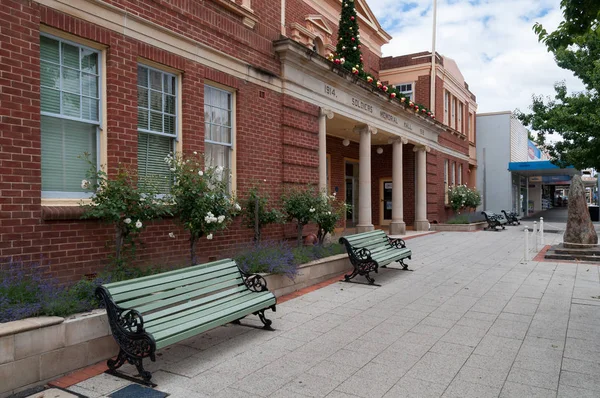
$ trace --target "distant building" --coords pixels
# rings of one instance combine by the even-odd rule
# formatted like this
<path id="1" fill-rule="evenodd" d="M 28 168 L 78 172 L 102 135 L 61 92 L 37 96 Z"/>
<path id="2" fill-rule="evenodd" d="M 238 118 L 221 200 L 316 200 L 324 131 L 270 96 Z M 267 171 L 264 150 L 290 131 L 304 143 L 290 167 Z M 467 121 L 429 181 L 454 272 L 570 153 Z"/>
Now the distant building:
<path id="1" fill-rule="evenodd" d="M 482 193 L 482 208 L 496 212 L 503 210 L 516 212 L 523 217 L 553 206 L 566 205 L 571 177 L 578 171 L 572 167 L 561 169 L 550 162 L 547 154 L 541 151 L 528 138 L 528 131 L 510 111 L 477 114 L 477 157 L 478 161 L 477 184 Z"/>

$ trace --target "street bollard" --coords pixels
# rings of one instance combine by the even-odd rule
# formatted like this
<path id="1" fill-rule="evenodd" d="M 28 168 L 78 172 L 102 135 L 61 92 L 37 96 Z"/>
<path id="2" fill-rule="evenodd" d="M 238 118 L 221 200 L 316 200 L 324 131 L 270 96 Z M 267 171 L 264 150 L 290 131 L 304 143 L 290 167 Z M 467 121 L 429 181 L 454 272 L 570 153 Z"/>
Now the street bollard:
<path id="1" fill-rule="evenodd" d="M 544 236 L 544 221 L 543 217 L 540 217 L 540 243 L 543 249 L 544 245 L 545 247 Z"/>
<path id="2" fill-rule="evenodd" d="M 529 232 L 528 228 L 526 228 L 524 229 L 525 235 L 524 256 L 524 261 L 526 262 L 528 261 L 529 253 Z"/>
<path id="3" fill-rule="evenodd" d="M 537 223 L 535 220 L 533 223 L 533 231 L 532 235 L 533 241 L 534 242 L 533 245 L 535 251 L 537 254 L 538 249 L 537 238 Z"/>

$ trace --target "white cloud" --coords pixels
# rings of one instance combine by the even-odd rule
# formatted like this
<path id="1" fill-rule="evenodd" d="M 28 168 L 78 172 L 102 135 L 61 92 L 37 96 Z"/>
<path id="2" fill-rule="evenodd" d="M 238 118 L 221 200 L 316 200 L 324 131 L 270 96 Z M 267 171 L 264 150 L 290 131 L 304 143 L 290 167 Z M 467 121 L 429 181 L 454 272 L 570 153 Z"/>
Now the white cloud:
<path id="1" fill-rule="evenodd" d="M 477 97 L 480 112 L 489 112 L 519 109 L 526 111 L 531 103 L 531 95 L 553 95 L 554 82 L 565 80 L 570 91 L 579 91 L 583 89 L 581 82 L 568 71 L 559 68 L 544 45 L 539 43 L 532 27 L 535 22 L 541 22 L 548 31 L 553 29 L 561 22 L 560 0 L 438 0 L 436 52 L 455 59 L 471 90 Z M 431 50 L 432 24 L 432 0 L 367 0 L 369 5 L 386 31 L 394 37 L 392 41 L 383 47 L 384 56 L 399 55 Z"/>

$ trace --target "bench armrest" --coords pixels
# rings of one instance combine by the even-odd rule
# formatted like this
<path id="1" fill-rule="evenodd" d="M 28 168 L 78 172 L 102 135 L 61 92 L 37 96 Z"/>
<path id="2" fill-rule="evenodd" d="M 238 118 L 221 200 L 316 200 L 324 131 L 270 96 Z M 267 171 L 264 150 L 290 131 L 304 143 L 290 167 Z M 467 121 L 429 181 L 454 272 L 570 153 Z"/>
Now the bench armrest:
<path id="1" fill-rule="evenodd" d="M 406 248 L 406 245 L 404 240 L 400 238 L 390 238 L 388 235 L 388 241 L 391 246 L 396 248 L 401 249 Z"/>
<path id="2" fill-rule="evenodd" d="M 140 334 L 144 332 L 144 323 L 142 315 L 136 310 L 123 308 L 114 303 L 110 294 L 104 287 L 100 286 L 96 290 L 96 296 L 104 302 L 111 327 L 115 327 L 119 329 L 124 333 L 135 334 Z"/>
<path id="3" fill-rule="evenodd" d="M 242 273 L 244 283 L 249 290 L 256 292 L 261 292 L 268 291 L 267 284 L 266 280 L 260 274 L 255 274 L 247 273 L 240 269 L 241 275 Z"/>

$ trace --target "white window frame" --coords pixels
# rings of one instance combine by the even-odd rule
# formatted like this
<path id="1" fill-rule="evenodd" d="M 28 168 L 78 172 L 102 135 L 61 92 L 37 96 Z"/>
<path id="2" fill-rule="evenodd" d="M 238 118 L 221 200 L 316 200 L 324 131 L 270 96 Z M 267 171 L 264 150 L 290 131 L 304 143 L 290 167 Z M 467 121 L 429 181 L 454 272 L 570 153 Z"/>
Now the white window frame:
<path id="1" fill-rule="evenodd" d="M 452 178 L 451 177 L 452 186 L 456 186 L 456 162 L 453 161 L 451 166 Z"/>
<path id="2" fill-rule="evenodd" d="M 414 101 L 414 83 L 410 82 L 411 83 L 403 83 L 396 85 L 396 90 L 400 93 L 410 101 Z M 410 90 L 409 88 L 408 86 L 410 86 Z"/>
<path id="3" fill-rule="evenodd" d="M 464 111 L 464 107 L 462 102 L 459 101 L 458 104 L 458 116 L 457 129 L 460 133 L 461 132 L 463 131 L 462 124 L 462 116 Z"/>
<path id="4" fill-rule="evenodd" d="M 462 185 L 462 178 L 463 166 L 464 165 L 460 164 L 458 166 L 458 185 Z"/>
<path id="5" fill-rule="evenodd" d="M 147 64 L 142 61 L 138 61 L 137 66 L 142 66 L 150 71 L 152 70 L 161 73 L 161 91 L 163 98 L 163 110 L 161 110 L 163 128 L 161 132 L 150 130 L 151 94 L 152 91 L 158 91 L 150 88 L 150 79 L 148 79 L 148 87 L 144 88 L 148 90 L 148 129 L 137 128 L 138 133 L 151 134 L 159 136 L 171 138 L 171 152 L 175 152 L 177 148 L 177 144 L 180 140 L 179 133 L 179 125 L 180 121 L 179 114 L 180 76 L 176 74 Z M 164 97 L 165 93 L 164 86 L 164 75 L 170 76 L 175 78 L 174 96 L 175 100 L 174 106 L 175 106 L 174 112 L 172 115 L 164 112 Z M 174 130 L 173 134 L 164 133 L 164 114 L 174 116 L 175 119 Z M 136 83 L 136 87 L 139 91 L 140 86 Z M 138 113 L 140 108 L 138 103 L 137 109 Z M 136 99 L 139 93 L 136 90 Z M 139 173 L 139 165 L 138 167 L 138 175 Z M 158 196 L 163 196 L 163 193 Z"/>
<path id="6" fill-rule="evenodd" d="M 456 99 L 453 95 L 451 98 L 451 114 L 450 127 L 455 128 L 456 128 Z"/>
<path id="7" fill-rule="evenodd" d="M 446 89 L 444 92 L 444 123 L 447 125 L 449 125 L 449 108 L 450 96 L 448 91 Z"/>
<path id="8" fill-rule="evenodd" d="M 444 163 L 444 203 L 449 205 L 449 160 L 445 158 Z"/>
<path id="9" fill-rule="evenodd" d="M 211 122 L 204 121 L 204 142 L 214 145 L 219 145 L 229 147 L 229 168 L 230 176 L 228 186 L 229 184 L 229 192 L 235 191 L 235 184 L 236 180 L 235 173 L 235 162 L 234 155 L 235 157 L 236 127 L 235 90 L 230 90 L 223 86 L 206 82 L 203 88 L 210 87 L 211 89 L 221 91 L 229 94 L 230 103 L 228 111 L 231 112 L 231 142 L 228 144 L 207 139 L 206 124 Z M 207 105 L 205 96 L 204 100 L 203 107 Z M 216 107 L 220 110 L 224 108 Z"/>
<path id="10" fill-rule="evenodd" d="M 103 87 L 104 82 L 102 79 L 103 75 L 102 62 L 103 64 L 102 51 L 80 43 L 40 31 L 40 37 L 46 37 L 59 42 L 59 60 L 60 88 L 60 109 L 62 110 L 63 103 L 62 98 L 63 94 L 62 85 L 62 56 L 61 58 L 62 47 L 60 43 L 64 43 L 91 51 L 97 54 L 98 102 L 98 120 L 92 120 L 63 115 L 50 112 L 40 111 L 40 116 L 44 116 L 53 117 L 58 119 L 71 120 L 96 126 L 96 167 L 99 171 L 101 167 L 101 145 L 100 132 L 103 128 Z M 88 199 L 93 196 L 93 192 L 76 192 L 54 191 L 41 191 L 41 199 Z M 80 78 L 80 97 L 84 96 L 81 89 L 82 81 Z M 40 109 L 42 105 L 41 102 L 41 92 L 40 95 Z M 40 78 L 40 93 L 41 91 L 41 76 Z M 41 55 L 40 53 L 40 69 L 41 67 Z M 80 60 L 80 72 L 81 70 L 81 58 Z"/>

